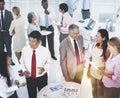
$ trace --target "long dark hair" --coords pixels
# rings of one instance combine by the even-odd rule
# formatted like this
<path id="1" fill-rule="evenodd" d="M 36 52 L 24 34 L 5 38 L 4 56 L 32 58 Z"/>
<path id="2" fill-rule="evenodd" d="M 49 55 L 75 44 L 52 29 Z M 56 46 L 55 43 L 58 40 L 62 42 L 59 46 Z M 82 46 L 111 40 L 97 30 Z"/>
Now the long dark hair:
<path id="1" fill-rule="evenodd" d="M 8 71 L 7 58 L 7 53 L 6 52 L 2 52 L 1 54 L 0 52 L 0 74 L 7 79 L 7 85 L 10 86 L 11 86 L 10 77 L 9 71 Z"/>
<path id="2" fill-rule="evenodd" d="M 103 52 L 101 56 L 103 56 L 106 61 L 106 53 L 107 47 L 107 43 L 109 39 L 108 31 L 105 29 L 99 29 L 98 31 L 103 39 L 104 37 L 105 39 L 103 42 L 102 46 Z M 98 46 L 99 46 L 99 43 L 95 44 Z"/>

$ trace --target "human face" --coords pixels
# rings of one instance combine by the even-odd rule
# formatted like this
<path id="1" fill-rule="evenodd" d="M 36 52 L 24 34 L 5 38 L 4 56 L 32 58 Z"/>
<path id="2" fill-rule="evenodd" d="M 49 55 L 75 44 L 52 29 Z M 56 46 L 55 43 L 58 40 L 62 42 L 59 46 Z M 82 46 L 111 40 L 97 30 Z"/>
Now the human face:
<path id="1" fill-rule="evenodd" d="M 32 21 L 34 22 L 36 19 L 36 15 L 35 14 L 31 15 L 33 16 Z"/>
<path id="2" fill-rule="evenodd" d="M 80 33 L 79 28 L 76 29 L 74 29 L 70 31 L 70 34 L 71 38 L 76 39 L 79 35 L 79 31 Z"/>
<path id="3" fill-rule="evenodd" d="M 100 44 L 100 43 L 104 43 L 102 42 L 106 39 L 104 38 L 102 38 L 101 34 L 98 32 L 97 31 L 96 38 L 96 42 Z"/>
<path id="4" fill-rule="evenodd" d="M 39 41 L 35 38 L 29 37 L 29 44 L 32 49 L 36 49 L 39 45 L 40 41 Z"/>
<path id="5" fill-rule="evenodd" d="M 111 54 L 112 52 L 113 54 L 118 51 L 117 47 L 115 46 L 113 46 L 108 43 L 108 48 Z"/>
<path id="6" fill-rule="evenodd" d="M 4 10 L 4 7 L 5 3 L 4 2 L 0 2 L 0 10 Z"/>
<path id="7" fill-rule="evenodd" d="M 48 2 L 43 2 L 42 5 L 44 9 L 47 9 L 48 7 Z"/>

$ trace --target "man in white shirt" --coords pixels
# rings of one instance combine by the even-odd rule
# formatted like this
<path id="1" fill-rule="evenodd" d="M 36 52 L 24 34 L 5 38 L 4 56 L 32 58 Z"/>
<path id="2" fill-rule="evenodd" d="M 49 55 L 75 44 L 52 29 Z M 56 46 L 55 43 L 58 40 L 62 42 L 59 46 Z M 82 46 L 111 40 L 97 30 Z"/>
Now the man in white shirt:
<path id="1" fill-rule="evenodd" d="M 52 25 L 52 21 L 54 20 L 54 16 L 53 12 L 52 14 L 53 10 L 48 8 L 48 1 L 46 0 L 42 0 L 41 2 L 42 6 L 37 14 L 37 22 L 40 27 L 40 28 L 42 32 L 41 31 L 42 37 L 42 45 L 46 47 L 46 37 L 48 41 L 48 45 L 51 55 L 51 57 L 55 60 L 57 60 L 56 56 L 55 58 L 54 44 L 54 29 Z"/>
<path id="2" fill-rule="evenodd" d="M 39 31 L 33 31 L 28 35 L 29 41 L 29 45 L 23 48 L 22 53 L 21 59 L 20 60 L 22 67 L 23 65 L 23 69 L 22 69 L 24 74 L 26 78 L 27 86 L 29 97 L 30 98 L 36 98 L 37 96 L 37 88 L 39 92 L 43 87 L 47 85 L 47 81 L 48 75 L 47 77 L 48 68 L 51 62 L 51 59 L 50 54 L 48 49 L 42 46 L 41 45 L 41 35 Z"/>

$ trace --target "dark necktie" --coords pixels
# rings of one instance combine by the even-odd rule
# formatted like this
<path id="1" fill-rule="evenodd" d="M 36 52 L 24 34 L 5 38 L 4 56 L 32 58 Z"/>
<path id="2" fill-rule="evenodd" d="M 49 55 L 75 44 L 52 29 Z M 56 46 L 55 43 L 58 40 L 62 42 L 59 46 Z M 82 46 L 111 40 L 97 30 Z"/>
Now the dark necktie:
<path id="1" fill-rule="evenodd" d="M 36 77 L 36 57 L 35 50 L 33 50 L 32 58 L 32 62 L 31 65 L 32 63 L 31 72 L 31 77 L 34 78 Z"/>
<path id="2" fill-rule="evenodd" d="M 61 22 L 61 26 L 63 26 L 63 16 L 62 14 Z"/>
<path id="3" fill-rule="evenodd" d="M 74 39 L 74 45 L 76 57 L 77 63 L 78 66 L 80 64 L 80 60 L 79 51 L 76 41 Z"/>
<path id="4" fill-rule="evenodd" d="M 5 26 L 3 14 L 3 11 L 1 11 L 1 24 L 2 30 L 5 30 Z"/>

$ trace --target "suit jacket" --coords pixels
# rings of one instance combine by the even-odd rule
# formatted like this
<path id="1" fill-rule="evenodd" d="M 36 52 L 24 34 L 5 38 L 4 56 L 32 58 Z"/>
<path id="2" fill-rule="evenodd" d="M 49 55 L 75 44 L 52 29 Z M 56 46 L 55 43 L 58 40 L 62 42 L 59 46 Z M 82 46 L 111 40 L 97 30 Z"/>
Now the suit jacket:
<path id="1" fill-rule="evenodd" d="M 5 9 L 5 29 L 9 34 L 9 29 L 12 21 L 13 19 L 12 13 L 9 11 Z"/>
<path id="2" fill-rule="evenodd" d="M 70 78 L 72 81 L 75 77 L 77 65 L 76 56 L 75 52 L 70 40 L 69 36 L 63 40 L 60 45 L 60 50 L 59 48 L 60 52 L 60 63 L 64 78 L 65 77 L 70 77 Z M 80 49 L 83 50 L 83 37 L 81 35 L 77 38 L 77 42 L 78 44 Z"/>

